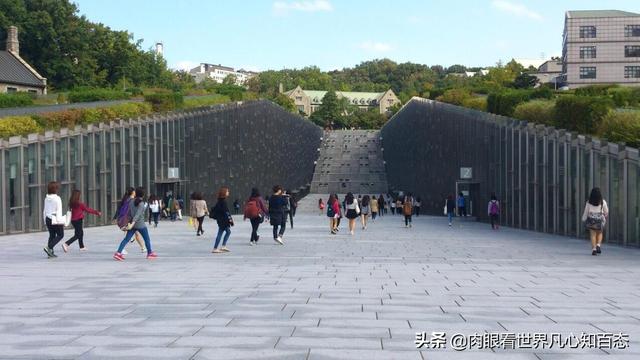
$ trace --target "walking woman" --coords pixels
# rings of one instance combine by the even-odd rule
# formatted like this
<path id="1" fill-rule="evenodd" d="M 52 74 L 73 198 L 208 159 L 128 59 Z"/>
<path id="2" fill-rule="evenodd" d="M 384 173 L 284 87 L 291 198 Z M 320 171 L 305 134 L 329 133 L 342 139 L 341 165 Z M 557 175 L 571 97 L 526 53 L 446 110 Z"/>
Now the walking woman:
<path id="1" fill-rule="evenodd" d="M 197 236 L 201 236 L 204 232 L 202 227 L 205 216 L 208 214 L 208 210 L 206 202 L 201 192 L 195 192 L 191 201 L 190 208 L 190 216 L 197 221 L 197 230 L 196 232 Z"/>
<path id="2" fill-rule="evenodd" d="M 162 208 L 160 199 L 155 195 L 151 195 L 149 199 L 149 210 L 151 214 L 151 219 L 150 217 L 149 225 L 151 225 L 152 220 L 154 224 L 154 228 L 158 226 L 158 221 L 160 214 L 160 212 Z"/>
<path id="3" fill-rule="evenodd" d="M 415 207 L 415 215 L 418 216 L 420 215 L 421 203 L 421 198 L 419 197 L 416 198 Z"/>
<path id="4" fill-rule="evenodd" d="M 157 258 L 157 256 L 152 250 L 149 234 L 145 221 L 146 205 L 144 201 L 144 189 L 140 187 L 134 190 L 134 198 L 129 201 L 128 213 L 129 223 L 126 228 L 127 230 L 126 234 L 113 257 L 117 261 L 121 261 L 125 260 L 123 253 L 124 248 L 131 239 L 136 233 L 140 234 L 144 240 L 147 253 L 147 259 L 152 260 Z"/>
<path id="5" fill-rule="evenodd" d="M 375 195 L 373 195 L 370 202 L 371 214 L 372 220 L 373 222 L 376 218 L 379 210 L 379 203 Z"/>
<path id="6" fill-rule="evenodd" d="M 118 209 L 115 214 L 113 218 L 114 223 L 121 225 L 126 225 L 129 208 L 136 196 L 136 192 L 134 188 L 130 186 L 127 190 L 123 196 L 118 206 Z M 143 241 L 140 234 L 136 232 L 134 238 L 140 247 L 142 253 L 146 252 L 147 250 Z M 126 249 L 122 249 L 122 252 L 125 256 L 127 253 Z"/>
<path id="7" fill-rule="evenodd" d="M 494 192 L 491 196 L 491 200 L 489 201 L 487 211 L 490 218 L 490 220 L 491 226 L 493 230 L 498 230 L 499 226 L 499 222 L 500 206 L 499 202 L 496 197 L 495 193 Z"/>
<path id="8" fill-rule="evenodd" d="M 465 202 L 466 204 L 465 198 L 462 192 L 459 192 L 457 199 L 458 215 L 459 216 L 467 216 L 466 206 Z"/>
<path id="9" fill-rule="evenodd" d="M 404 201 L 402 207 L 403 214 L 405 219 L 405 227 L 412 227 L 412 222 L 413 206 L 414 200 L 411 193 L 408 193 L 408 195 L 404 197 Z"/>
<path id="10" fill-rule="evenodd" d="M 259 239 L 258 230 L 259 226 L 264 220 L 268 213 L 264 202 L 257 188 L 252 188 L 250 196 L 245 206 L 244 213 L 244 220 L 249 219 L 252 227 L 252 231 L 250 239 L 250 246 L 256 245 Z"/>
<path id="11" fill-rule="evenodd" d="M 359 216 L 360 210 L 357 202 L 355 199 L 353 194 L 350 192 L 346 195 L 345 200 L 346 216 L 349 221 L 349 230 L 351 235 L 354 235 L 356 218 Z"/>
<path id="12" fill-rule="evenodd" d="M 54 248 L 64 236 L 64 224 L 61 224 L 60 221 L 63 215 L 61 198 L 57 195 L 60 185 L 58 182 L 53 181 L 48 183 L 47 190 L 47 194 L 44 201 L 43 212 L 43 218 L 49 232 L 48 245 L 43 249 L 49 258 L 55 258 L 57 257 L 54 252 Z"/>
<path id="13" fill-rule="evenodd" d="M 392 216 L 393 215 L 395 215 L 396 206 L 396 202 L 392 199 L 388 199 L 390 200 L 388 201 L 390 206 Z"/>
<path id="14" fill-rule="evenodd" d="M 378 199 L 379 212 L 380 216 L 384 216 L 386 211 L 386 204 L 385 199 L 383 194 L 380 194 L 380 195 Z"/>
<path id="15" fill-rule="evenodd" d="M 453 218 L 455 216 L 455 212 L 456 204 L 453 195 L 448 195 L 448 196 L 445 203 L 445 211 L 448 218 L 448 224 L 451 228 L 452 224 Z"/>
<path id="16" fill-rule="evenodd" d="M 213 209 L 212 214 L 213 218 L 217 220 L 218 230 L 212 253 L 222 253 L 231 251 L 226 246 L 226 245 L 231 233 L 230 227 L 234 225 L 232 216 L 231 214 L 226 200 L 229 195 L 229 189 L 226 187 L 221 187 L 217 194 L 217 202 Z M 221 238 L 224 233 L 224 238 L 222 243 L 222 247 L 219 248 Z"/>
<path id="17" fill-rule="evenodd" d="M 362 230 L 366 230 L 367 223 L 368 217 L 371 211 L 371 205 L 370 207 L 371 201 L 369 195 L 365 195 L 362 197 L 361 204 L 361 212 Z"/>
<path id="18" fill-rule="evenodd" d="M 322 215 L 324 211 L 325 205 L 322 198 L 320 198 L 318 203 L 319 213 L 321 215 Z"/>
<path id="19" fill-rule="evenodd" d="M 588 200 L 585 206 L 584 212 L 582 217 L 582 221 L 585 222 L 585 226 L 589 230 L 592 248 L 592 255 L 596 256 L 596 255 L 601 253 L 601 246 L 603 238 L 603 233 L 608 216 L 609 209 L 607 203 L 603 198 L 600 189 L 596 187 L 592 189 Z"/>
<path id="20" fill-rule="evenodd" d="M 329 219 L 330 230 L 331 234 L 336 235 L 337 231 L 338 220 L 340 216 L 340 206 L 336 196 L 337 195 L 331 194 L 327 202 L 327 216 Z"/>
<path id="21" fill-rule="evenodd" d="M 279 185 L 273 186 L 273 194 L 269 200 L 269 209 L 270 223 L 273 228 L 273 235 L 274 241 L 283 246 L 283 237 L 286 225 L 286 215 L 285 211 L 287 207 L 289 199 L 283 195 L 283 188 Z"/>
<path id="22" fill-rule="evenodd" d="M 81 192 L 78 190 L 73 190 L 69 202 L 69 206 L 72 215 L 71 219 L 71 223 L 74 229 L 74 236 L 61 245 L 65 253 L 68 252 L 69 247 L 74 241 L 78 240 L 80 251 L 86 251 L 87 249 L 84 244 L 83 239 L 83 221 L 85 212 L 94 215 L 101 216 L 102 213 L 89 207 L 80 201 Z"/>

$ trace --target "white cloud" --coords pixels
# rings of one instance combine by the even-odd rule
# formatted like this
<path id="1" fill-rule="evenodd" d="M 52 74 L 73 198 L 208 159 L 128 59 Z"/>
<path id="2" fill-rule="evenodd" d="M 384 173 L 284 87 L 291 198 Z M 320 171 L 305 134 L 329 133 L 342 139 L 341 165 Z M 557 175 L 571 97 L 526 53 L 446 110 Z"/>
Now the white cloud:
<path id="1" fill-rule="evenodd" d="M 497 9 L 504 12 L 520 17 L 526 17 L 530 19 L 539 21 L 543 19 L 540 14 L 528 8 L 523 4 L 511 2 L 507 0 L 492 0 L 492 6 Z"/>
<path id="2" fill-rule="evenodd" d="M 192 61 L 187 60 L 182 60 L 184 61 L 178 61 L 173 67 L 174 69 L 179 70 L 183 70 L 188 71 L 197 66 L 201 63 Z"/>
<path id="3" fill-rule="evenodd" d="M 275 1 L 273 4 L 273 11 L 277 14 L 283 14 L 291 11 L 314 12 L 319 12 L 323 11 L 325 12 L 332 11 L 333 7 L 330 1 L 326 0 L 302 0 L 300 1 Z"/>
<path id="4" fill-rule="evenodd" d="M 407 17 L 407 22 L 411 24 L 419 24 L 423 23 L 423 19 L 420 17 L 415 15 L 411 15 Z"/>
<path id="5" fill-rule="evenodd" d="M 358 45 L 359 48 L 367 51 L 378 52 L 387 52 L 393 49 L 391 45 L 386 43 L 376 42 L 367 41 Z"/>

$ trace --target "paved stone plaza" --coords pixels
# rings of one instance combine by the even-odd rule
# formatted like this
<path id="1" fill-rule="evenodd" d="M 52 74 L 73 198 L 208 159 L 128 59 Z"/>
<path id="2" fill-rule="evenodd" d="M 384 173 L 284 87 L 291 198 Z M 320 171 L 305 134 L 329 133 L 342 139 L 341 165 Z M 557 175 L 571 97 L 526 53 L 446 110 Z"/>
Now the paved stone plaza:
<path id="1" fill-rule="evenodd" d="M 385 216 L 351 238 L 343 221 L 341 235 L 330 236 L 326 217 L 310 211 L 313 197 L 302 206 L 293 230 L 287 229 L 284 247 L 272 242 L 269 228 L 265 227 L 258 247 L 248 246 L 250 225 L 237 216 L 230 243 L 231 254 L 211 255 L 214 222 L 205 219 L 205 237 L 197 237 L 185 222 L 163 222 L 150 233 L 159 259 L 148 262 L 132 243 L 126 262 L 114 262 L 111 257 L 122 234 L 113 226 L 86 229 L 87 253 L 80 253 L 75 243 L 69 255 L 56 248 L 59 258 L 47 261 L 42 248 L 48 235 L 41 233 L 0 237 L 0 282 L 0 358 L 57 359 L 511 359 L 640 359 L 640 250 L 605 246 L 602 256 L 592 257 L 586 241 L 504 228 L 495 233 L 486 224 L 463 222 L 449 228 L 444 217 L 416 217 L 412 230 L 404 228 L 400 216 Z M 486 332 L 598 333 L 609 332 L 630 334 L 630 348 L 624 350 L 566 349 L 513 350 L 509 351 L 415 349 L 415 333 L 420 331 L 470 334 Z"/>

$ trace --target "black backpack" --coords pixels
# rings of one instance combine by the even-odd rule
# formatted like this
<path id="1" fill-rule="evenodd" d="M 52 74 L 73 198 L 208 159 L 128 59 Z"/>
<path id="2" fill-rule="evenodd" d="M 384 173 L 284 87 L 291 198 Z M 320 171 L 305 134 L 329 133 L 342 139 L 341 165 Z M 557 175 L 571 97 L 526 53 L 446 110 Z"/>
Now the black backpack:
<path id="1" fill-rule="evenodd" d="M 209 212 L 209 218 L 214 219 L 216 219 L 216 209 L 214 205 L 213 208 L 212 206 Z"/>

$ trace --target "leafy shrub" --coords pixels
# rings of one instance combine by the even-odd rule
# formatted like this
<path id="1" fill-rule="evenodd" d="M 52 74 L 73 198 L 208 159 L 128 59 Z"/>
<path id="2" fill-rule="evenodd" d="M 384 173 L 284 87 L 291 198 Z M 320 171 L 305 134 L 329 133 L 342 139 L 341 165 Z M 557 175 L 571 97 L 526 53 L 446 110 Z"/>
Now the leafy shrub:
<path id="1" fill-rule="evenodd" d="M 544 100 L 535 100 L 523 103 L 522 103 L 517 106 L 514 111 L 513 117 L 519 119 L 539 124 L 550 125 L 554 125 L 555 104 L 554 101 Z"/>
<path id="2" fill-rule="evenodd" d="M 150 103 L 154 112 L 162 112 L 169 111 L 181 108 L 183 106 L 184 100 L 182 93 L 177 92 L 173 93 L 169 92 L 157 92 L 157 93 L 145 95 L 144 98 L 146 102 Z"/>
<path id="3" fill-rule="evenodd" d="M 620 88 L 613 88 L 609 89 L 608 94 L 610 95 L 616 106 L 620 107 L 637 106 L 640 104 L 640 88 L 618 87 Z"/>
<path id="4" fill-rule="evenodd" d="M 554 91 L 550 88 L 546 86 L 541 86 L 537 88 L 532 90 L 531 89 L 530 98 L 531 99 L 552 99 L 554 95 Z"/>
<path id="5" fill-rule="evenodd" d="M 487 99 L 487 110 L 492 113 L 507 116 L 512 116 L 516 106 L 530 99 L 531 93 L 530 91 L 522 90 L 505 90 L 507 91 L 490 93 Z"/>
<path id="6" fill-rule="evenodd" d="M 4 138 L 21 135 L 23 136 L 32 133 L 36 133 L 41 131 L 41 127 L 39 125 L 32 117 L 28 116 L 14 116 L 10 117 L 7 117 L 0 119 L 0 138 Z"/>
<path id="7" fill-rule="evenodd" d="M 468 99 L 472 96 L 469 90 L 462 88 L 455 88 L 457 89 L 452 89 L 445 91 L 443 95 L 437 97 L 436 100 L 451 104 L 462 106 L 464 101 Z"/>
<path id="8" fill-rule="evenodd" d="M 0 94 L 0 108 L 21 107 L 28 106 L 33 104 L 33 98 L 30 94 L 22 92 L 23 93 L 12 93 Z"/>
<path id="9" fill-rule="evenodd" d="M 465 99 L 462 104 L 462 106 L 469 108 L 478 110 L 483 111 L 487 111 L 487 98 L 485 97 L 470 97 L 472 98 Z"/>
<path id="10" fill-rule="evenodd" d="M 593 86 L 588 86 L 580 88 L 575 89 L 575 95 L 580 96 L 604 96 L 608 94 L 609 89 L 617 87 L 617 85 L 591 85 Z"/>
<path id="11" fill-rule="evenodd" d="M 83 109 L 69 109 L 60 111 L 44 113 L 35 115 L 32 116 L 38 123 L 42 128 L 49 130 L 58 130 L 62 128 L 71 128 L 78 124 L 82 123 Z"/>
<path id="12" fill-rule="evenodd" d="M 128 93 L 133 97 L 141 96 L 143 95 L 143 91 L 141 88 L 135 87 L 131 87 L 133 88 L 127 88 L 126 91 Z"/>
<path id="13" fill-rule="evenodd" d="M 57 96 L 57 104 L 65 104 L 67 102 L 67 98 L 65 94 L 66 93 L 58 93 Z"/>
<path id="14" fill-rule="evenodd" d="M 208 106 L 230 102 L 232 100 L 227 96 L 221 95 L 215 94 L 217 95 L 213 95 L 198 97 L 188 98 L 184 100 L 184 108 L 193 108 L 197 107 Z"/>
<path id="15" fill-rule="evenodd" d="M 95 89 L 89 88 L 83 88 L 71 91 L 68 95 L 68 99 L 70 103 L 101 101 L 118 100 L 127 99 L 131 96 L 126 92 L 112 89 L 96 88 Z"/>
<path id="16" fill-rule="evenodd" d="M 609 141 L 614 142 L 623 142 L 632 147 L 640 147 L 640 111 L 610 111 L 603 119 L 598 134 Z"/>
<path id="17" fill-rule="evenodd" d="M 612 100 L 604 97 L 582 96 L 569 95 L 560 97 L 556 100 L 554 121 L 557 126 L 572 131 L 576 131 L 583 134 L 592 134 L 596 133 L 602 120 L 613 108 L 614 104 Z"/>

